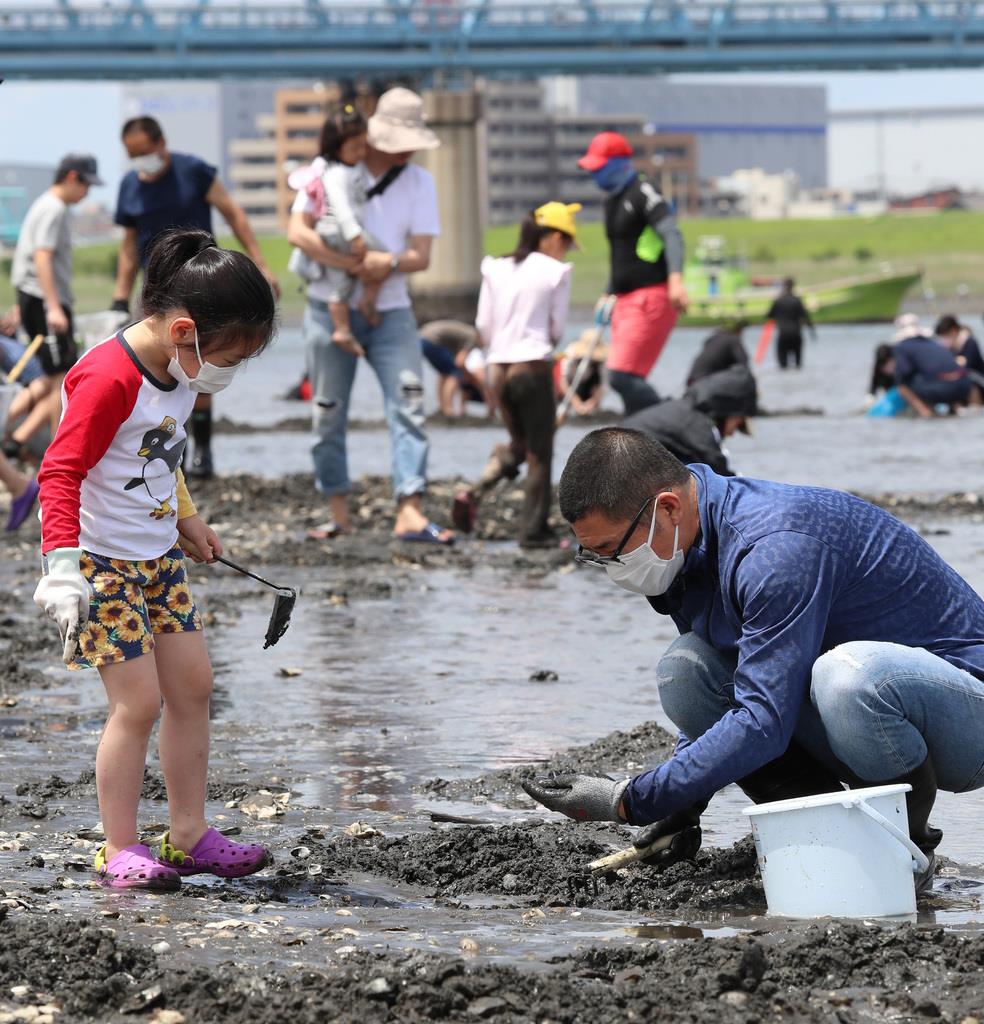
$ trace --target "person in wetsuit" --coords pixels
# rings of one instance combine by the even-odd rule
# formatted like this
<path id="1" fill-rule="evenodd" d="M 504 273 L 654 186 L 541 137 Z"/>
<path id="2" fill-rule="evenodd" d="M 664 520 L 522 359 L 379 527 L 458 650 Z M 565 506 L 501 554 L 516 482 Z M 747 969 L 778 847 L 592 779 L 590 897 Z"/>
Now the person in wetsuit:
<path id="1" fill-rule="evenodd" d="M 632 166 L 633 150 L 625 138 L 616 132 L 603 132 L 596 136 L 577 165 L 591 173 L 595 183 L 607 194 L 604 205 L 605 230 L 610 246 L 610 278 L 608 291 L 618 297 L 611 318 L 611 345 L 608 362 L 609 383 L 622 398 L 627 415 L 660 401 L 658 394 L 646 379 L 658 359 L 680 313 L 686 310 L 688 300 L 682 279 L 684 242 L 669 204 L 649 180 Z"/>
<path id="2" fill-rule="evenodd" d="M 722 442 L 738 431 L 750 435 L 749 419 L 757 412 L 757 384 L 747 365 L 734 364 L 728 368 L 702 377 L 689 388 L 681 398 L 662 402 L 642 410 L 623 420 L 620 426 L 640 431 L 662 444 L 667 450 L 684 464 L 703 463 L 722 476 L 736 476 Z"/>
<path id="3" fill-rule="evenodd" d="M 795 281 L 791 278 L 787 278 L 783 281 L 781 294 L 773 301 L 766 318 L 775 322 L 777 334 L 777 357 L 780 368 L 785 369 L 792 363 L 798 370 L 802 365 L 803 325 L 808 326 L 815 341 L 816 330 L 809 313 L 799 297 L 794 293 Z"/>

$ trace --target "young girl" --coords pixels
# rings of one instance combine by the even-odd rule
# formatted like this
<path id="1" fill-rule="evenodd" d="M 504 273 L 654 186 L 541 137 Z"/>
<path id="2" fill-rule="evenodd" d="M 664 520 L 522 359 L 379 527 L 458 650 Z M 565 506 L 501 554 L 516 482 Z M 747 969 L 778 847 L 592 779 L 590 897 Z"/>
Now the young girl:
<path id="1" fill-rule="evenodd" d="M 581 205 L 550 202 L 531 212 L 521 225 L 519 244 L 511 255 L 497 259 L 487 258 L 482 263 L 482 282 L 475 325 L 488 348 L 489 386 L 509 431 L 509 443 L 496 446 L 476 488 L 456 494 L 452 517 L 457 527 L 467 533 L 473 527 L 478 498 L 504 478 L 515 479 L 524 460 L 528 463 L 524 506 L 520 521 L 520 545 L 531 548 L 554 542 L 547 523 L 550 506 L 550 484 L 556 409 L 552 369 L 554 345 L 563 337 L 570 298 L 572 266 L 565 261 L 576 237 L 575 215 Z"/>
<path id="2" fill-rule="evenodd" d="M 162 235 L 149 257 L 142 297 L 145 318 L 85 353 L 64 379 L 64 415 L 39 471 L 44 572 L 33 599 L 58 624 L 69 668 L 97 667 L 108 696 L 109 713 L 96 756 L 96 785 L 106 840 L 94 863 L 102 883 L 117 888 L 178 889 L 182 875 L 202 873 L 234 878 L 254 873 L 270 861 L 264 846 L 236 844 L 205 824 L 204 813 L 212 675 L 201 620 L 188 587 L 182 546 L 195 561 L 210 561 L 223 550 L 217 535 L 198 517 L 179 468 L 186 438 L 184 427 L 198 393 L 214 393 L 229 385 L 240 363 L 264 350 L 274 331 L 276 308 L 269 284 L 248 256 L 219 249 L 205 231 L 175 229 Z M 155 853 L 139 842 L 136 821 L 149 736 L 160 714 L 159 752 L 168 795 L 171 828 Z"/>
<path id="3" fill-rule="evenodd" d="M 366 234 L 361 224 L 362 211 L 366 200 L 365 179 L 360 164 L 366 155 L 367 122 L 352 105 L 348 104 L 326 119 L 321 135 L 318 160 L 289 181 L 307 190 L 321 208 L 315 228 L 327 247 L 362 258 L 370 248 L 381 250 L 382 246 Z M 318 282 L 316 297 L 327 302 L 333 325 L 332 341 L 347 351 L 362 355 L 363 351 L 351 332 L 348 302 L 355 287 L 355 279 L 343 270 L 321 266 L 296 250 L 289 267 L 308 280 Z M 371 323 L 376 323 L 375 303 L 381 283 L 364 284 L 360 309 Z"/>

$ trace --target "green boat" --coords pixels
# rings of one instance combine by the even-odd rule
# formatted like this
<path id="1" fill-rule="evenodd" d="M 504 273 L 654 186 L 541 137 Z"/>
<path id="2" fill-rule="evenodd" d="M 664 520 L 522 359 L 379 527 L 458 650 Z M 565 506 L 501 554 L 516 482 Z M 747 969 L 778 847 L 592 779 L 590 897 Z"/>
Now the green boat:
<path id="1" fill-rule="evenodd" d="M 690 302 L 688 312 L 680 321 L 683 326 L 712 326 L 739 318 L 758 324 L 764 321 L 772 301 L 779 294 L 779 282 L 763 285 L 751 282 L 740 260 L 725 254 L 723 239 L 713 236 L 699 238 L 694 259 L 685 266 L 684 279 Z M 900 269 L 884 263 L 878 272 L 833 281 L 797 287 L 797 291 L 816 323 L 891 322 L 897 314 L 902 300 L 911 287 L 921 279 L 921 271 L 915 268 Z"/>

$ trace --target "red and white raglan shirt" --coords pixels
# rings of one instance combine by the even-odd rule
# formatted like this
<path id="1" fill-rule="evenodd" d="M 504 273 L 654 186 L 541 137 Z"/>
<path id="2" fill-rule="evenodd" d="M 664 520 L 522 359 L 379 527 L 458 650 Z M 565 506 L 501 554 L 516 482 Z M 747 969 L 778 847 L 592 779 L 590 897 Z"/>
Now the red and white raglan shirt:
<path id="1" fill-rule="evenodd" d="M 39 474 L 43 554 L 58 548 L 77 548 L 111 558 L 139 561 L 157 559 L 176 546 L 180 503 L 180 519 L 195 513 L 179 467 L 186 440 L 184 425 L 191 413 L 196 396 L 185 384 L 160 382 L 146 369 L 120 332 L 86 352 L 65 376 L 62 389 L 63 413 L 59 428 L 45 455 Z"/>

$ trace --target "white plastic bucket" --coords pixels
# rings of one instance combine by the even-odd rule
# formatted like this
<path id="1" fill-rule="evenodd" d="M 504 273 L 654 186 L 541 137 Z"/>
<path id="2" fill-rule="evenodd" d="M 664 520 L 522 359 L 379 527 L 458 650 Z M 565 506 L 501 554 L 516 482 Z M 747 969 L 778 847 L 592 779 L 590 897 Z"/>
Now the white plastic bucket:
<path id="1" fill-rule="evenodd" d="M 743 813 L 749 815 L 770 914 L 794 917 L 834 916 L 860 918 L 915 914 L 914 872 L 926 869 L 929 860 L 909 838 L 905 794 L 912 788 L 906 783 L 837 792 L 746 807 Z"/>

